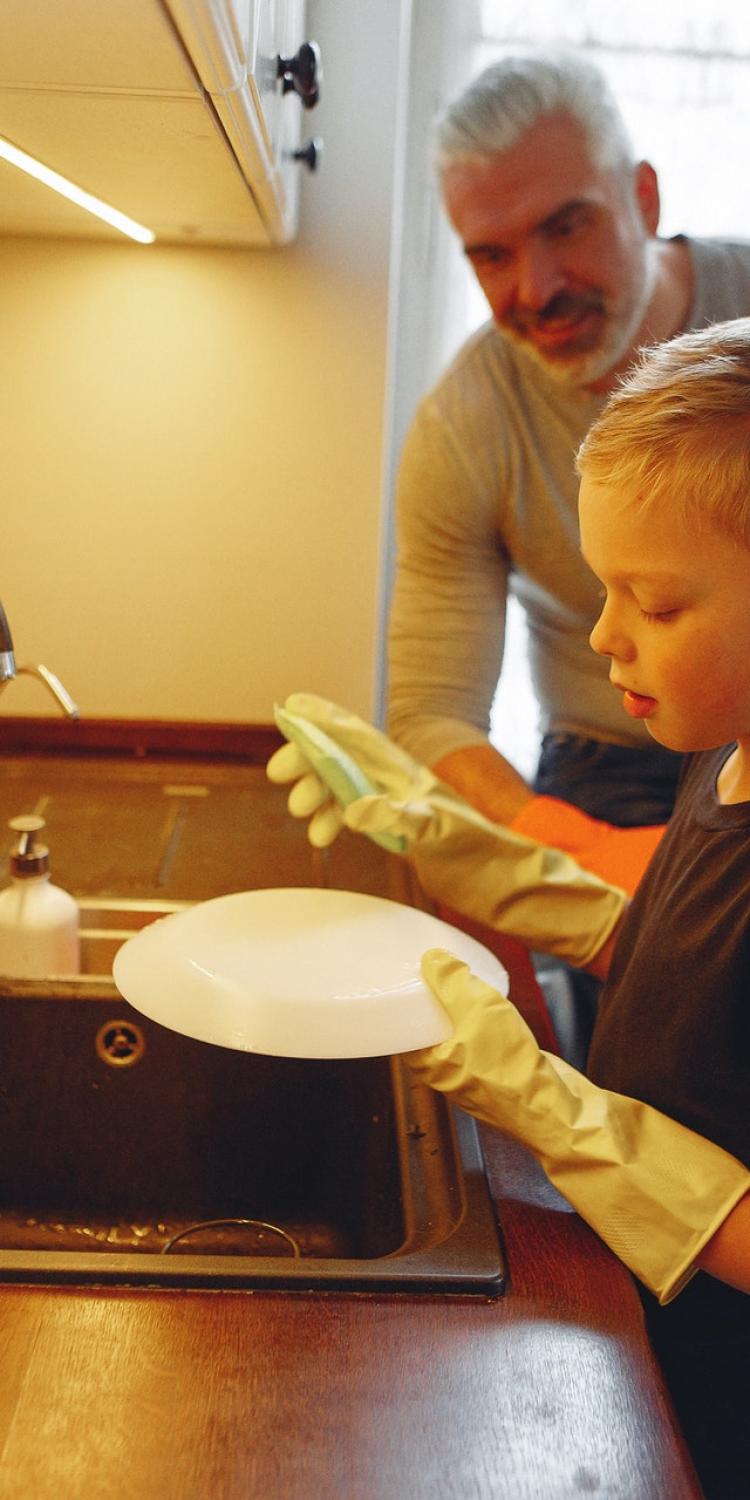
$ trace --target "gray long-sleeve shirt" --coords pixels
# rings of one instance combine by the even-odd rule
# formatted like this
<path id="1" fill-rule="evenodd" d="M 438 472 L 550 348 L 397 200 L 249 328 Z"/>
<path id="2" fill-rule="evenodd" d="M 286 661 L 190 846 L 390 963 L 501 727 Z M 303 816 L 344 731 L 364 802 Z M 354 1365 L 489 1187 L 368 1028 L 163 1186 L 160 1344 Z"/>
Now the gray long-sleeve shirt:
<path id="1" fill-rule="evenodd" d="M 529 630 L 530 667 L 543 731 L 564 730 L 618 743 L 638 745 L 649 742 L 641 723 L 628 724 L 608 681 L 608 665 L 591 650 L 587 639 L 600 610 L 599 584 L 580 555 L 574 455 L 606 397 L 559 385 L 489 322 L 468 340 L 432 392 L 420 404 L 402 453 L 397 498 L 398 557 L 389 631 L 389 732 L 417 758 L 431 764 L 451 751 L 486 741 L 491 706 L 502 662 L 507 594 L 512 591 L 524 606 Z M 689 240 L 694 276 L 694 296 L 688 326 L 697 327 L 750 313 L 750 243 Z"/>

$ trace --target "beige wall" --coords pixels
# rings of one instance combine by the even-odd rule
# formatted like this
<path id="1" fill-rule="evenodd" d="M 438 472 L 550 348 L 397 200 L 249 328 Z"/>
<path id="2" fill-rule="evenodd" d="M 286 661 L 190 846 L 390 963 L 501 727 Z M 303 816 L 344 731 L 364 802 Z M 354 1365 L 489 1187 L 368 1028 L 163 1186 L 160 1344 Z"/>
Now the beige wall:
<path id="1" fill-rule="evenodd" d="M 61 676 L 86 715 L 268 722 L 273 702 L 297 687 L 321 692 L 370 714 L 375 687 L 393 114 L 386 94 L 395 89 L 396 1 L 380 9 L 371 43 L 371 66 L 383 78 L 386 96 L 359 104 L 343 60 L 356 39 L 322 2 L 309 8 L 326 56 L 328 115 L 309 122 L 327 138 L 324 170 L 304 185 L 301 240 L 282 251 L 201 250 L 0 238 L 0 445 L 3 455 L 1 589 L 20 661 L 42 660 Z M 2 694 L 3 713 L 48 712 L 42 688 L 22 681 Z"/>

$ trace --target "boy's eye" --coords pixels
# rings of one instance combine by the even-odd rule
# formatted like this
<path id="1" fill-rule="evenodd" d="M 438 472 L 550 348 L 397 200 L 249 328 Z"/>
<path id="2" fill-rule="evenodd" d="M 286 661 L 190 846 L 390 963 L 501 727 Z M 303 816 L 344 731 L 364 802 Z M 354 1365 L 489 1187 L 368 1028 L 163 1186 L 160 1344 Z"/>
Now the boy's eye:
<path id="1" fill-rule="evenodd" d="M 659 622 L 667 622 L 675 618 L 678 614 L 679 610 L 675 608 L 670 610 L 660 611 L 648 611 L 644 609 L 640 610 L 641 617 L 646 621 Z"/>

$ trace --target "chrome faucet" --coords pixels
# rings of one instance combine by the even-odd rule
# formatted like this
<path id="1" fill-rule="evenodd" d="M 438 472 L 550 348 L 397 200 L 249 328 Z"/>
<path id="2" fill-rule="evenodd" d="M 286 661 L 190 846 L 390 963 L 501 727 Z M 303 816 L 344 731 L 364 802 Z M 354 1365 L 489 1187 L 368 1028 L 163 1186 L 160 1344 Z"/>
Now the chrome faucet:
<path id="1" fill-rule="evenodd" d="M 0 602 L 0 686 L 16 676 L 16 666 L 12 639 L 6 615 L 3 607 Z"/>
<path id="2" fill-rule="evenodd" d="M 56 675 L 42 664 L 17 666 L 15 656 L 12 638 L 5 610 L 0 602 L 0 693 L 8 682 L 21 675 L 27 675 L 35 677 L 45 685 L 67 716 L 76 720 L 80 717 L 78 707 Z"/>

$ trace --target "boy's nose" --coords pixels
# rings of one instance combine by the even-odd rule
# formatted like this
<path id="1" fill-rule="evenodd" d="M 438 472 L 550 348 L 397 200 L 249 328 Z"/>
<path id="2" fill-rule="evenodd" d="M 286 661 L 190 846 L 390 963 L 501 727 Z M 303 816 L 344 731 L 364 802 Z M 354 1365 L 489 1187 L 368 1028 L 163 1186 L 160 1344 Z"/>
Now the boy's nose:
<path id="1" fill-rule="evenodd" d="M 635 649 L 629 638 L 617 627 L 616 622 L 610 617 L 606 604 L 589 637 L 589 644 L 597 654 L 626 662 L 632 661 L 635 656 Z"/>

